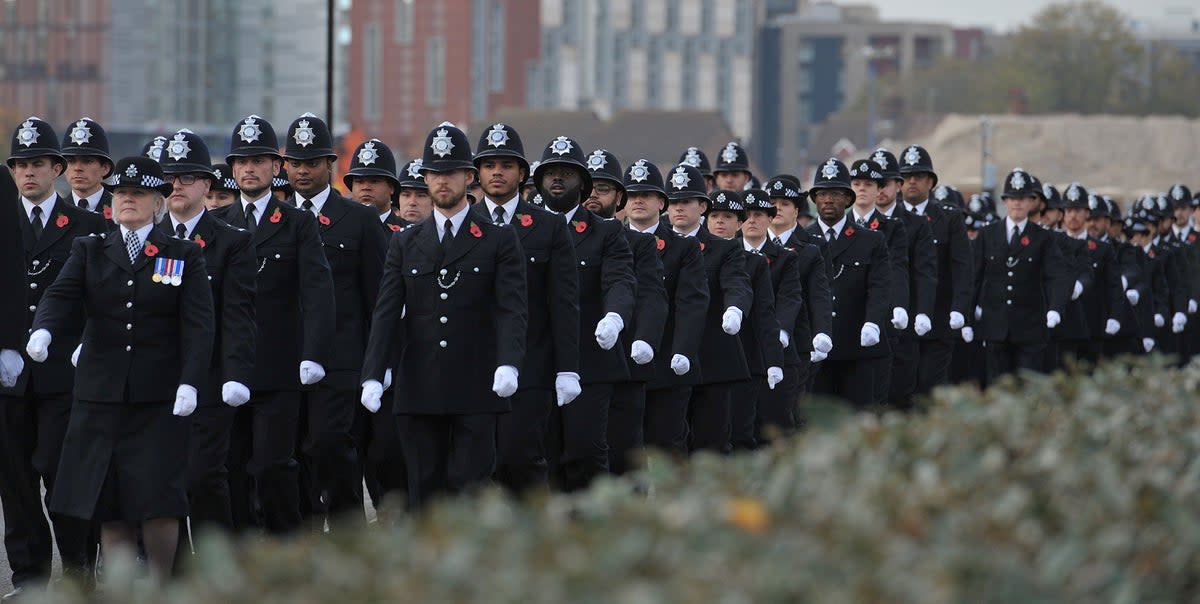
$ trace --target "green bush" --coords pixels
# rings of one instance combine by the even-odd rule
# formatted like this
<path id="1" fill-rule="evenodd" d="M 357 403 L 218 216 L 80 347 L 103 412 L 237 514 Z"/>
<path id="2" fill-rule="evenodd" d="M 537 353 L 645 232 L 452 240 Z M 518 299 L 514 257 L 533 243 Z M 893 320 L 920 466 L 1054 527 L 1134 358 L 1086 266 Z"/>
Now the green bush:
<path id="1" fill-rule="evenodd" d="M 474 498 L 443 502 L 424 515 L 387 526 L 275 541 L 232 543 L 222 538 L 205 539 L 189 574 L 162 592 L 125 579 L 130 567 L 114 562 L 112 585 L 99 596 L 100 601 L 193 603 L 422 602 L 823 602 L 1112 602 L 1189 601 L 1200 595 L 1200 409 L 1195 403 L 1200 367 L 1176 370 L 1153 358 L 1133 366 L 1108 365 L 1087 375 L 1026 376 L 1022 381 L 1007 380 L 984 393 L 969 387 L 939 389 L 923 414 L 856 415 L 754 454 L 723 458 L 701 455 L 682 465 L 654 457 L 649 470 L 631 480 L 605 479 L 578 496 L 539 496 L 522 505 L 492 490 Z M 633 479 L 651 487 L 650 496 L 633 495 Z"/>

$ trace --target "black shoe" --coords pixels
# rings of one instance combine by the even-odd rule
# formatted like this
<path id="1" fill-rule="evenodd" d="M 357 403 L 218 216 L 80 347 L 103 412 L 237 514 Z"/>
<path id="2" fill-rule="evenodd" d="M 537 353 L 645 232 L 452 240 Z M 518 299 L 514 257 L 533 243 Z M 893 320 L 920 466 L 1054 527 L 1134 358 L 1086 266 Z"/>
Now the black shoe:
<path id="1" fill-rule="evenodd" d="M 17 586 L 12 591 L 2 597 L 0 597 L 0 601 L 9 602 L 14 602 L 19 600 L 23 597 L 24 591 L 23 587 Z"/>

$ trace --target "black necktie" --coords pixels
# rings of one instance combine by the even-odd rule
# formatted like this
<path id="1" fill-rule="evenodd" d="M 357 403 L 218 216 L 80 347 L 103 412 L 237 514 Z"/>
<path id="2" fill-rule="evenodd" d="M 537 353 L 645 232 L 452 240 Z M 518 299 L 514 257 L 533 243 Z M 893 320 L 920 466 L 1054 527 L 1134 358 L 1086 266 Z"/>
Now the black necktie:
<path id="1" fill-rule="evenodd" d="M 781 238 L 777 236 L 772 239 L 773 243 L 777 245 L 782 247 L 783 246 L 783 242 Z"/>
<path id="2" fill-rule="evenodd" d="M 303 210 L 311 212 L 314 206 L 311 200 L 305 199 L 301 205 Z"/>
<path id="3" fill-rule="evenodd" d="M 444 225 L 443 236 L 441 242 L 443 254 L 448 256 L 453 239 L 453 233 L 452 231 L 453 227 L 451 219 L 446 219 Z"/>
<path id="4" fill-rule="evenodd" d="M 826 236 L 827 242 L 833 241 L 835 237 L 835 232 L 832 227 L 828 227 L 826 232 Z"/>
<path id="5" fill-rule="evenodd" d="M 80 198 L 77 202 L 77 206 L 82 209 L 87 210 L 89 209 L 89 204 L 87 198 Z"/>
<path id="6" fill-rule="evenodd" d="M 186 239 L 187 232 L 187 228 L 184 224 L 180 223 L 175 228 L 176 237 L 180 239 Z"/>
<path id="7" fill-rule="evenodd" d="M 33 233 L 34 241 L 39 240 L 43 232 L 44 226 L 42 220 L 42 208 L 39 206 L 34 206 L 30 223 Z"/>
<path id="8" fill-rule="evenodd" d="M 256 206 L 253 204 L 247 204 L 245 211 L 246 230 L 254 234 L 257 227 L 257 223 L 255 216 Z"/>
<path id="9" fill-rule="evenodd" d="M 503 206 L 497 206 L 493 213 L 494 223 L 499 226 L 503 226 L 506 224 L 505 217 L 505 210 Z"/>
<path id="10" fill-rule="evenodd" d="M 1009 245 L 1016 247 L 1017 241 L 1019 234 L 1019 229 L 1017 226 L 1013 226 L 1011 236 L 1009 241 Z"/>

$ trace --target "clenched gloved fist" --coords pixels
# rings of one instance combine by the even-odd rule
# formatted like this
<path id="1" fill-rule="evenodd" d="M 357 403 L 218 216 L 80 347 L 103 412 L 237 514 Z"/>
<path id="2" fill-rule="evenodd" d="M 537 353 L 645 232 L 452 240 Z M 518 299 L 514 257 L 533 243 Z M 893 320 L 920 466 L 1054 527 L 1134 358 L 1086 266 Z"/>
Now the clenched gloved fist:
<path id="1" fill-rule="evenodd" d="M 742 311 L 738 308 L 730 306 L 724 313 L 722 319 L 722 328 L 728 335 L 737 335 L 740 330 L 743 316 Z"/>
<path id="2" fill-rule="evenodd" d="M 769 389 L 773 390 L 779 382 L 783 381 L 783 370 L 779 367 L 769 367 L 767 370 L 767 381 Z"/>
<path id="3" fill-rule="evenodd" d="M 646 342 L 642 340 L 635 340 L 632 344 L 630 358 L 638 365 L 644 365 L 653 360 L 654 356 L 653 348 Z"/>
<path id="4" fill-rule="evenodd" d="M 366 380 L 362 385 L 362 392 L 360 402 L 369 412 L 374 413 L 380 409 L 381 405 L 381 399 L 384 388 L 382 384 L 376 380 Z"/>
<path id="5" fill-rule="evenodd" d="M 580 376 L 573 372 L 559 372 L 556 377 L 555 385 L 557 406 L 561 407 L 570 403 L 581 393 Z"/>
<path id="6" fill-rule="evenodd" d="M 312 385 L 317 383 L 325 377 L 325 370 L 320 364 L 313 361 L 302 361 L 300 365 L 300 381 L 302 385 Z"/>
<path id="7" fill-rule="evenodd" d="M 502 398 L 506 398 L 512 396 L 516 391 L 518 387 L 518 371 L 514 366 L 505 365 L 497 368 L 494 375 L 493 390 L 496 394 Z"/>
<path id="8" fill-rule="evenodd" d="M 909 321 L 909 317 L 906 309 L 899 307 L 893 308 L 893 313 L 891 322 L 894 328 L 899 330 L 903 330 L 907 328 Z"/>
<path id="9" fill-rule="evenodd" d="M 30 336 L 27 345 L 26 352 L 33 361 L 40 363 L 45 361 L 48 355 L 48 348 L 52 339 L 51 333 L 44 329 L 39 329 Z"/>
<path id="10" fill-rule="evenodd" d="M 670 364 L 672 371 L 678 376 L 686 375 L 690 370 L 690 360 L 684 355 L 677 354 L 672 357 Z"/>
<path id="11" fill-rule="evenodd" d="M 871 322 L 863 323 L 860 333 L 860 345 L 865 348 L 877 345 L 880 341 L 880 331 L 878 325 Z"/>
<path id="12" fill-rule="evenodd" d="M 594 335 L 599 346 L 604 350 L 611 350 L 616 343 L 619 335 L 624 326 L 623 319 L 616 313 L 609 312 L 597 324 Z"/>
<path id="13" fill-rule="evenodd" d="M 173 410 L 174 416 L 184 417 L 188 416 L 196 409 L 197 403 L 197 392 L 195 387 L 185 384 L 181 384 L 178 388 Z"/>
<path id="14" fill-rule="evenodd" d="M 250 398 L 250 392 L 247 386 L 239 382 L 233 381 L 226 381 L 222 387 L 222 399 L 225 404 L 233 407 L 237 407 L 247 402 Z"/>

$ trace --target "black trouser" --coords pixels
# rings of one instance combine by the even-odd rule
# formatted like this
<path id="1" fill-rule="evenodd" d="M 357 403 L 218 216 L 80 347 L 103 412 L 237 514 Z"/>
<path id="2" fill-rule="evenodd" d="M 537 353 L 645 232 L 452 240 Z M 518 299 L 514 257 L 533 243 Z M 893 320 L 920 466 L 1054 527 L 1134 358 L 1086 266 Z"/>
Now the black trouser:
<path id="1" fill-rule="evenodd" d="M 934 387 L 948 383 L 948 372 L 953 350 L 953 337 L 958 337 L 958 332 L 954 331 L 952 337 L 943 339 L 919 340 L 919 346 L 917 362 L 917 381 L 915 393 L 919 395 L 925 395 L 931 392 Z"/>
<path id="2" fill-rule="evenodd" d="M 219 399 L 215 401 L 203 401 L 191 416 L 191 428 L 187 483 L 190 522 L 193 533 L 216 528 L 230 531 L 234 529 L 231 503 L 228 461 L 234 423 L 238 409 L 228 406 Z"/>
<path id="3" fill-rule="evenodd" d="M 1129 355 L 1140 356 L 1145 354 L 1145 350 L 1140 337 L 1130 335 L 1122 336 L 1118 335 L 1104 339 L 1103 346 L 1105 356 L 1109 358 L 1113 358 L 1125 355 Z"/>
<path id="4" fill-rule="evenodd" d="M 607 437 L 609 452 L 609 466 L 612 473 L 618 475 L 637 469 L 637 461 L 635 457 L 645 443 L 646 388 L 645 382 L 623 382 L 614 385 L 613 396 L 609 411 Z"/>
<path id="5" fill-rule="evenodd" d="M 826 396 L 847 399 L 857 410 L 870 409 L 874 405 L 875 389 L 875 372 L 879 367 L 878 363 L 872 363 L 872 359 L 833 360 L 828 359 L 822 362 L 814 381 L 814 393 Z"/>
<path id="6" fill-rule="evenodd" d="M 875 365 L 873 372 L 875 377 L 874 384 L 873 404 L 879 406 L 887 405 L 890 400 L 890 384 L 892 369 L 893 357 L 891 352 L 892 348 L 889 348 L 889 352 L 885 355 L 881 357 L 867 361 Z M 895 343 L 898 338 L 889 338 L 889 346 Z"/>
<path id="7" fill-rule="evenodd" d="M 914 394 L 917 389 L 920 342 L 917 338 L 910 335 L 902 335 L 893 340 L 889 340 L 893 354 L 890 368 L 889 391 L 888 402 L 895 407 L 902 409 L 911 408 Z"/>
<path id="8" fill-rule="evenodd" d="M 730 422 L 731 428 L 729 441 L 731 450 L 751 450 L 758 447 L 756 426 L 758 414 L 762 398 L 768 390 L 765 376 L 754 375 L 748 380 L 734 383 L 731 388 L 730 405 Z"/>
<path id="9" fill-rule="evenodd" d="M 1063 367 L 1067 360 L 1072 358 L 1076 361 L 1085 361 L 1093 364 L 1098 358 L 1094 355 L 1092 340 L 1082 339 L 1065 339 L 1061 340 L 1053 340 L 1048 344 L 1048 348 L 1052 348 L 1052 355 L 1047 354 L 1047 364 L 1044 369 L 1048 372 Z"/>
<path id="10" fill-rule="evenodd" d="M 374 506 L 377 510 L 389 495 L 407 491 L 407 476 L 396 428 L 395 419 L 389 403 L 393 398 L 393 392 L 390 388 L 383 394 L 384 408 L 373 414 L 360 405 L 356 405 L 354 432 L 356 449 L 365 484 Z"/>
<path id="11" fill-rule="evenodd" d="M 664 388 L 648 389 L 646 393 L 645 422 L 645 445 L 649 447 L 684 455 L 688 452 L 688 407 L 692 392 L 692 386 L 671 386 Z"/>
<path id="12" fill-rule="evenodd" d="M 320 384 L 314 390 L 301 392 L 300 425 L 299 435 L 303 438 L 300 459 L 302 476 L 307 477 L 307 489 L 301 491 L 302 509 L 304 499 L 312 503 L 310 513 L 305 517 L 316 517 L 319 527 L 323 525 L 324 515 L 330 520 L 341 519 L 352 521 L 365 522 L 362 489 L 362 473 L 352 432 L 355 410 L 359 405 L 358 389 L 331 387 Z"/>
<path id="13" fill-rule="evenodd" d="M 255 392 L 250 401 L 237 410 L 230 447 L 230 460 L 228 464 L 232 513 L 235 530 L 244 531 L 261 523 L 270 533 L 283 534 L 295 530 L 301 523 L 298 478 L 298 465 L 294 456 L 299 426 L 300 393 L 295 391 Z"/>
<path id="14" fill-rule="evenodd" d="M 409 485 L 408 500 L 410 510 L 419 509 L 433 497 L 444 494 L 459 494 L 486 484 L 495 469 L 497 456 L 496 447 L 496 428 L 497 414 L 431 415 L 396 414 L 397 431 L 406 465 Z"/>
<path id="15" fill-rule="evenodd" d="M 765 382 L 761 383 L 754 425 L 756 446 L 764 445 L 778 437 L 784 437 L 794 432 L 799 424 L 798 409 L 802 383 L 804 379 L 802 365 L 784 365 L 784 379 L 772 390 L 766 387 Z"/>
<path id="16" fill-rule="evenodd" d="M 731 449 L 730 445 L 731 429 L 731 399 L 734 382 L 699 385 L 693 388 L 687 412 L 687 424 L 689 436 L 689 450 L 693 452 L 704 450 L 713 452 L 728 453 Z"/>
<path id="17" fill-rule="evenodd" d="M 53 544 L 57 543 L 65 574 L 87 582 L 85 575 L 89 567 L 89 522 L 52 513 L 48 522 L 42 507 L 53 495 L 55 479 L 72 404 L 71 392 L 41 395 L 30 393 L 23 397 L 0 396 L 0 502 L 3 508 L 5 530 L 4 542 L 15 587 L 43 588 L 51 575 Z M 51 522 L 54 528 L 53 543 L 50 529 Z M 42 497 L 43 482 L 47 493 Z M 95 543 L 90 546 L 94 555 Z"/>
<path id="18" fill-rule="evenodd" d="M 515 494 L 522 494 L 534 488 L 548 486 L 548 463 L 546 445 L 547 432 L 552 410 L 556 405 L 555 391 L 551 388 L 528 388 L 517 391 L 510 399 L 513 410 L 497 417 L 497 464 L 494 479 Z"/>
<path id="19" fill-rule="evenodd" d="M 1020 370 L 1027 370 L 1040 372 L 1044 370 L 1045 342 L 1027 343 L 1014 343 L 999 341 L 988 341 L 985 348 L 989 383 L 994 383 L 1000 376 Z"/>
<path id="20" fill-rule="evenodd" d="M 563 491 L 572 492 L 586 487 L 597 476 L 609 471 L 609 452 L 607 443 L 608 415 L 614 391 L 614 383 L 589 383 L 583 385 L 581 394 L 571 403 L 563 407 L 555 406 L 551 413 L 547 434 L 547 456 L 550 467 L 551 483 Z"/>

